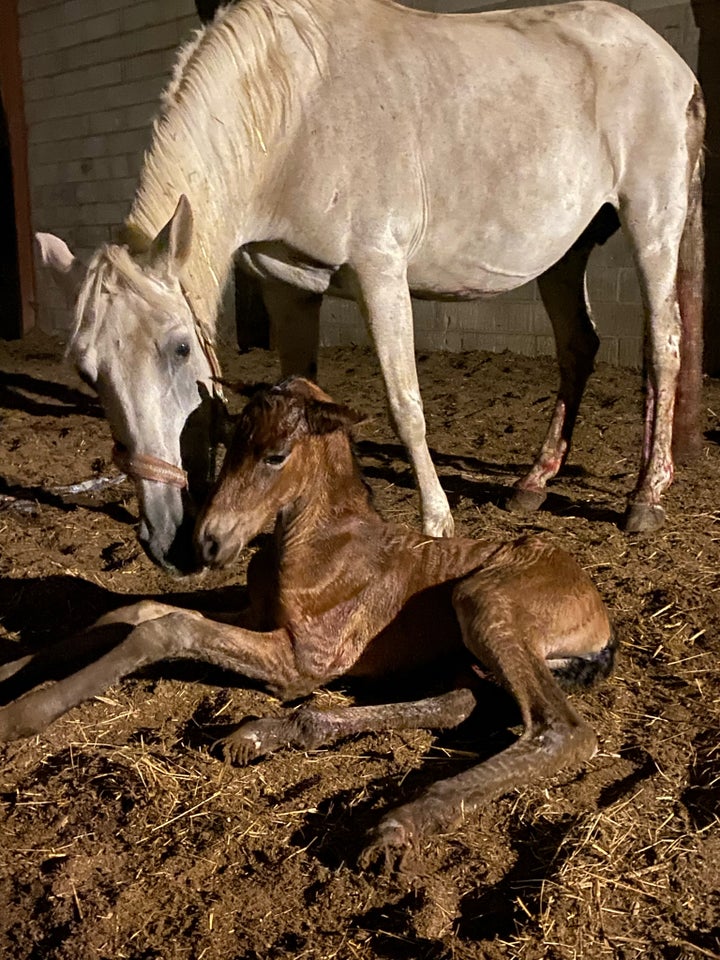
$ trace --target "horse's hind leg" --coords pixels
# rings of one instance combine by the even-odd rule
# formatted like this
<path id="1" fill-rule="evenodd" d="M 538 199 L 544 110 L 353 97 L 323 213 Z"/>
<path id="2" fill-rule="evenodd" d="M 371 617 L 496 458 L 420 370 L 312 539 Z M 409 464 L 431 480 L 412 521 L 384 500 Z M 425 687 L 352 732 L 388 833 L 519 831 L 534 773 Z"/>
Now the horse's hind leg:
<path id="1" fill-rule="evenodd" d="M 630 532 L 651 532 L 662 526 L 665 514 L 660 502 L 662 494 L 672 482 L 674 470 L 672 452 L 673 414 L 680 367 L 681 323 L 676 280 L 678 269 L 680 240 L 684 225 L 685 211 L 678 213 L 679 201 L 660 203 L 662 198 L 653 197 L 653 204 L 643 202 L 642 198 L 628 200 L 620 214 L 634 250 L 646 313 L 646 381 L 644 437 L 640 471 L 635 489 L 630 496 L 625 521 L 625 529 Z M 662 196 L 683 196 L 686 184 L 678 184 L 674 190 L 663 191 Z M 664 208 L 665 224 L 659 227 L 655 210 Z"/>
<path id="2" fill-rule="evenodd" d="M 301 290 L 279 281 L 263 281 L 262 286 L 263 299 L 271 321 L 273 345 L 279 352 L 282 376 L 299 375 L 314 381 L 317 380 L 320 312 L 322 301 L 322 295 Z"/>
<path id="3" fill-rule="evenodd" d="M 587 301 L 585 279 L 588 258 L 595 244 L 595 221 L 557 263 L 538 279 L 539 290 L 553 327 L 560 374 L 560 384 L 554 409 L 545 440 L 528 474 L 517 482 L 507 504 L 509 509 L 523 512 L 537 509 L 547 497 L 546 483 L 555 477 L 567 457 L 578 410 L 588 378 L 592 371 L 599 344 Z M 603 208 L 596 220 L 603 218 L 609 222 L 608 228 L 600 238 L 600 242 L 607 238 L 617 220 L 614 210 Z"/>

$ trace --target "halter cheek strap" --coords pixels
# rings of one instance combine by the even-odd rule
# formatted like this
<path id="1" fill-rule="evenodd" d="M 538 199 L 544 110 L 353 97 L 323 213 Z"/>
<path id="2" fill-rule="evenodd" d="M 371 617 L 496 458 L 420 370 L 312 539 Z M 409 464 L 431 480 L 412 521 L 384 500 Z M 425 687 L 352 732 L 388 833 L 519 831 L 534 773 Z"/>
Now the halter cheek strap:
<path id="1" fill-rule="evenodd" d="M 139 454 L 131 455 L 125 447 L 116 442 L 113 448 L 112 458 L 115 465 L 123 472 L 134 479 L 148 480 L 162 483 L 182 489 L 187 488 L 188 484 L 187 472 L 179 467 L 147 454 Z"/>
<path id="2" fill-rule="evenodd" d="M 125 447 L 116 441 L 113 448 L 112 458 L 115 465 L 134 480 L 147 480 L 165 484 L 181 489 L 188 488 L 188 476 L 186 471 L 180 467 L 148 454 L 138 453 L 131 455 Z M 211 370 L 214 397 L 224 403 L 221 381 L 221 368 L 213 345 L 195 311 L 185 289 L 181 288 L 193 318 L 196 334 Z"/>

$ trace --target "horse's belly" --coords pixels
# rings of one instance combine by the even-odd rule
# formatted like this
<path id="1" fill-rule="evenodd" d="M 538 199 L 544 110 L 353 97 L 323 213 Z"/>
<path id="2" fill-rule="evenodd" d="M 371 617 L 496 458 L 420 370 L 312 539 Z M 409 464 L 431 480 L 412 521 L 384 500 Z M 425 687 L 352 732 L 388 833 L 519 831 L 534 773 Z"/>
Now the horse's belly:
<path id="1" fill-rule="evenodd" d="M 515 289 L 533 279 L 543 271 L 517 274 L 509 274 L 482 267 L 476 263 L 471 265 L 465 270 L 459 269 L 457 264 L 439 265 L 416 265 L 408 269 L 408 284 L 412 295 L 420 299 L 439 300 L 471 300 L 498 295 Z"/>

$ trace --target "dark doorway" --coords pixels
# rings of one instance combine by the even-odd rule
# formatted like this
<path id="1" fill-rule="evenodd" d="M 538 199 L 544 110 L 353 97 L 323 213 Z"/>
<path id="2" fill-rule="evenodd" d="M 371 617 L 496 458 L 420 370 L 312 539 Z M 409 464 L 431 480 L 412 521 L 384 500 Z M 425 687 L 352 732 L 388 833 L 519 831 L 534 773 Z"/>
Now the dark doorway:
<path id="1" fill-rule="evenodd" d="M 7 339 L 19 338 L 22 334 L 22 312 L 20 278 L 18 256 L 18 242 L 15 213 L 12 166 L 9 132 L 6 112 L 0 87 L 0 337 Z"/>

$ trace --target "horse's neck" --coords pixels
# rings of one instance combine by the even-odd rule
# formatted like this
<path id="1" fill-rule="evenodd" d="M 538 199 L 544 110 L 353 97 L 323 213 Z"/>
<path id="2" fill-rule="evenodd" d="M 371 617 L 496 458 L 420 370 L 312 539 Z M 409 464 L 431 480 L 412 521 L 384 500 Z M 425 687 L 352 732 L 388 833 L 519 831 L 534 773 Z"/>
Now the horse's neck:
<path id="1" fill-rule="evenodd" d="M 129 234 L 152 240 L 169 220 L 182 193 L 186 194 L 193 210 L 194 226 L 190 257 L 183 271 L 184 288 L 197 316 L 213 334 L 217 310 L 236 249 L 249 241 L 266 239 L 272 214 L 272 190 L 280 151 L 275 146 L 299 121 L 303 96 L 319 76 L 323 56 L 308 47 L 306 17 L 312 25 L 312 13 L 304 14 L 305 0 L 284 10 L 272 0 L 250 0 L 231 8 L 181 53 L 175 77 L 166 91 L 164 108 L 154 127 L 152 143 L 143 165 L 138 188 L 126 225 Z"/>

